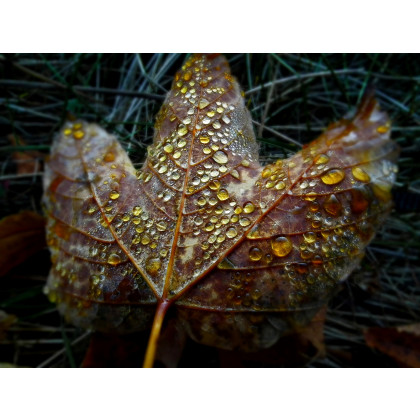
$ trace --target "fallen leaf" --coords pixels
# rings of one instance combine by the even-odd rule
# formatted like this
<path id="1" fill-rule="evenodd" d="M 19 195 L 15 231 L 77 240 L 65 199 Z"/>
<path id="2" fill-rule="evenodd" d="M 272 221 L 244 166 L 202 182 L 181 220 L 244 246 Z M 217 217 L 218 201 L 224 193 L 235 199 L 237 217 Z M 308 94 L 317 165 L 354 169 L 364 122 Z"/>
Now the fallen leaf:
<path id="1" fill-rule="evenodd" d="M 66 123 L 54 143 L 44 178 L 44 201 L 48 219 L 47 231 L 53 264 L 47 284 L 48 294 L 69 321 L 82 327 L 111 332 L 125 333 L 152 328 L 144 366 L 152 366 L 165 314 L 171 306 L 187 334 L 200 343 L 230 350 L 254 351 L 270 347 L 282 336 L 307 324 L 326 302 L 341 281 L 359 264 L 365 248 L 391 209 L 391 188 L 395 180 L 398 147 L 390 139 L 390 120 L 380 109 L 371 91 L 366 95 L 354 117 L 331 124 L 323 134 L 292 157 L 261 167 L 250 115 L 236 80 L 231 76 L 226 59 L 219 55 L 192 55 L 176 75 L 174 83 L 156 119 L 154 140 L 142 169 L 137 171 L 116 138 L 97 125 L 79 121 Z"/>
<path id="2" fill-rule="evenodd" d="M 4 276 L 8 272 L 14 267 L 19 265 L 32 255 L 42 249 L 46 246 L 45 237 L 45 218 L 35 212 L 29 211 L 23 211 L 18 214 L 7 216 L 0 221 L 0 276 Z"/>
<path id="3" fill-rule="evenodd" d="M 366 342 L 369 347 L 378 350 L 392 358 L 405 367 L 420 367 L 420 324 L 413 324 L 405 326 L 401 326 L 393 328 L 386 328 L 376 327 L 367 329 L 364 334 Z"/>
<path id="4" fill-rule="evenodd" d="M 38 151 L 34 150 L 29 150 L 25 151 L 16 151 L 12 153 L 12 158 L 15 163 L 17 167 L 16 174 L 31 174 L 43 171 L 42 170 L 42 163 L 44 158 L 44 154 Z M 7 137 L 13 146 L 25 146 L 26 144 L 22 138 L 12 134 Z"/>

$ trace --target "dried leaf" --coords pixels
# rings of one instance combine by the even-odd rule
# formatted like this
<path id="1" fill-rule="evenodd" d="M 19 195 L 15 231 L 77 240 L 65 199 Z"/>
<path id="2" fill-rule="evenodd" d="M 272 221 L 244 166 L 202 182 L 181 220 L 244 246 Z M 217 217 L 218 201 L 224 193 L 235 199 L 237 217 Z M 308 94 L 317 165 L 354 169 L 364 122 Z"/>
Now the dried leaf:
<path id="1" fill-rule="evenodd" d="M 31 174 L 36 173 L 42 170 L 42 163 L 44 156 L 41 152 L 34 150 L 29 150 L 27 151 L 17 151 L 12 153 L 12 158 L 16 164 L 17 168 L 16 173 L 19 174 Z M 23 139 L 12 134 L 7 137 L 13 146 L 25 146 L 25 143 Z"/>
<path id="2" fill-rule="evenodd" d="M 181 68 L 156 119 L 154 140 L 142 169 L 137 172 L 116 138 L 97 125 L 81 122 L 67 123 L 54 143 L 44 179 L 45 191 L 44 200 L 48 217 L 48 235 L 53 265 L 48 281 L 49 296 L 70 321 L 82 327 L 123 333 L 149 328 L 154 318 L 145 364 L 152 366 L 163 319 L 168 308 L 174 306 L 186 332 L 196 341 L 226 349 L 255 350 L 270 347 L 286 332 L 306 324 L 328 299 L 335 288 L 360 262 L 364 249 L 391 208 L 391 188 L 395 179 L 397 148 L 390 138 L 390 123 L 386 114 L 381 111 L 371 92 L 365 97 L 354 118 L 333 123 L 320 137 L 294 156 L 262 168 L 258 161 L 258 149 L 249 114 L 236 81 L 230 74 L 224 56 L 193 55 Z"/>
<path id="3" fill-rule="evenodd" d="M 17 214 L 8 216 L 0 220 L 0 276 L 4 275 L 14 267 L 20 264 L 32 255 L 46 246 L 45 239 L 45 218 L 31 211 L 24 211 Z"/>
<path id="4" fill-rule="evenodd" d="M 383 328 L 379 327 L 369 328 L 365 333 L 365 339 L 369 347 L 376 349 L 389 356 L 401 364 L 406 367 L 420 367 L 420 324 L 413 324 L 409 325 L 392 328 Z"/>

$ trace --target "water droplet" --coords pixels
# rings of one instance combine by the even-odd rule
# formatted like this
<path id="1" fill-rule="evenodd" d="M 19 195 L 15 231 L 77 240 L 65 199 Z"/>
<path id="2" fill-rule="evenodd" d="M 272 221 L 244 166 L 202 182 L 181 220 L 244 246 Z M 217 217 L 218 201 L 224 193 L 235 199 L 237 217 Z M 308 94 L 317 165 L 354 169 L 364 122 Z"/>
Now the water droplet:
<path id="1" fill-rule="evenodd" d="M 322 175 L 321 179 L 325 184 L 330 185 L 338 184 L 340 182 L 345 178 L 345 173 L 343 170 L 339 169 L 332 169 Z"/>
<path id="2" fill-rule="evenodd" d="M 173 145 L 171 144 L 166 144 L 164 147 L 164 151 L 168 153 L 172 153 L 173 149 Z"/>
<path id="3" fill-rule="evenodd" d="M 133 211 L 132 212 L 134 216 L 139 216 L 142 212 L 142 208 L 138 206 L 134 206 L 136 207 L 133 207 Z"/>
<path id="4" fill-rule="evenodd" d="M 172 194 L 168 192 L 165 192 L 163 196 L 163 201 L 167 202 L 168 201 L 172 199 Z"/>
<path id="5" fill-rule="evenodd" d="M 167 229 L 167 225 L 165 221 L 159 221 L 156 224 L 156 228 L 159 229 L 157 230 L 162 232 L 165 231 Z"/>
<path id="6" fill-rule="evenodd" d="M 179 136 L 183 136 L 187 134 L 188 133 L 188 129 L 185 125 L 181 124 L 178 128 L 178 131 L 177 132 Z"/>
<path id="7" fill-rule="evenodd" d="M 219 121 L 214 121 L 212 125 L 214 129 L 220 129 L 221 127 L 221 125 Z"/>
<path id="8" fill-rule="evenodd" d="M 231 228 L 228 228 L 226 232 L 226 236 L 229 238 L 233 238 L 237 236 L 237 230 L 233 227 L 229 227 Z"/>
<path id="9" fill-rule="evenodd" d="M 117 191 L 113 190 L 114 191 L 111 191 L 109 195 L 110 199 L 114 200 L 118 199 L 120 195 Z"/>
<path id="10" fill-rule="evenodd" d="M 214 225 L 211 223 L 207 223 L 204 228 L 205 230 L 209 232 L 214 230 Z"/>
<path id="11" fill-rule="evenodd" d="M 201 109 L 202 109 L 208 106 L 210 102 L 207 99 L 204 98 L 200 99 L 198 106 L 200 110 Z"/>
<path id="12" fill-rule="evenodd" d="M 207 202 L 205 197 L 204 196 L 200 196 L 197 201 L 197 204 L 200 206 L 204 206 L 206 203 Z"/>
<path id="13" fill-rule="evenodd" d="M 334 194 L 332 194 L 324 201 L 323 205 L 324 209 L 330 214 L 334 216 L 336 216 L 340 215 L 342 210 L 342 206 L 340 202 Z"/>
<path id="14" fill-rule="evenodd" d="M 211 119 L 207 117 L 205 117 L 202 121 L 202 123 L 207 125 L 208 124 L 211 122 Z"/>
<path id="15" fill-rule="evenodd" d="M 79 140 L 83 139 L 83 138 L 85 134 L 82 130 L 78 130 L 73 133 L 73 136 L 75 140 Z"/>
<path id="16" fill-rule="evenodd" d="M 210 139 L 210 138 L 205 136 L 201 136 L 199 139 L 202 144 L 206 144 L 209 143 Z"/>
<path id="17" fill-rule="evenodd" d="M 281 181 L 275 185 L 275 189 L 280 190 L 284 189 L 286 185 L 285 184 L 283 181 Z"/>
<path id="18" fill-rule="evenodd" d="M 72 132 L 73 131 L 69 128 L 68 128 L 64 130 L 64 134 L 65 136 L 69 136 Z"/>
<path id="19" fill-rule="evenodd" d="M 220 164 L 224 164 L 228 162 L 228 157 L 226 153 L 220 150 L 216 152 L 212 157 L 214 161 Z"/>
<path id="20" fill-rule="evenodd" d="M 283 257 L 286 256 L 292 251 L 293 247 L 291 240 L 289 238 L 282 236 L 276 238 L 271 241 L 271 246 L 274 254 L 279 257 Z"/>
<path id="21" fill-rule="evenodd" d="M 161 263 L 160 259 L 156 258 L 148 258 L 146 261 L 145 267 L 148 274 L 152 275 L 150 276 L 155 276 L 157 275 L 159 270 L 161 267 Z"/>
<path id="22" fill-rule="evenodd" d="M 224 201 L 228 199 L 229 198 L 229 194 L 228 194 L 227 190 L 223 189 L 221 189 L 217 191 L 217 198 L 218 196 L 219 200 Z"/>
<path id="23" fill-rule="evenodd" d="M 306 242 L 311 243 L 315 242 L 317 237 L 315 233 L 313 232 L 306 232 L 302 234 Z"/>
<path id="24" fill-rule="evenodd" d="M 358 167 L 353 167 L 352 169 L 352 173 L 355 179 L 364 182 L 368 182 L 370 181 L 370 177 L 368 173 L 365 172 L 362 168 Z"/>
<path id="25" fill-rule="evenodd" d="M 212 190 L 216 190 L 220 188 L 220 182 L 216 180 L 215 180 L 211 182 L 210 181 L 209 188 Z"/>
<path id="26" fill-rule="evenodd" d="M 321 154 L 316 157 L 315 156 L 314 163 L 318 165 L 329 163 L 328 162 L 330 159 L 327 155 L 323 154 Z"/>
<path id="27" fill-rule="evenodd" d="M 272 172 L 270 168 L 265 168 L 262 172 L 262 178 L 267 178 L 271 176 Z"/>
<path id="28" fill-rule="evenodd" d="M 121 260 L 120 256 L 114 253 L 111 253 L 108 257 L 107 261 L 109 265 L 114 265 L 114 266 L 120 263 L 121 261 Z"/>
<path id="29" fill-rule="evenodd" d="M 249 256 L 250 260 L 254 261 L 258 261 L 262 259 L 263 254 L 260 248 L 256 247 L 252 247 L 249 251 Z"/>
<path id="30" fill-rule="evenodd" d="M 180 151 L 176 151 L 173 155 L 174 160 L 175 159 L 177 159 L 181 156 L 181 152 Z"/>
<path id="31" fill-rule="evenodd" d="M 245 227 L 250 225 L 251 223 L 250 219 L 246 218 L 240 218 L 239 223 L 241 226 Z"/>
<path id="32" fill-rule="evenodd" d="M 114 153 L 110 152 L 109 152 L 105 154 L 104 159 L 105 162 L 112 162 L 115 160 L 115 156 Z"/>

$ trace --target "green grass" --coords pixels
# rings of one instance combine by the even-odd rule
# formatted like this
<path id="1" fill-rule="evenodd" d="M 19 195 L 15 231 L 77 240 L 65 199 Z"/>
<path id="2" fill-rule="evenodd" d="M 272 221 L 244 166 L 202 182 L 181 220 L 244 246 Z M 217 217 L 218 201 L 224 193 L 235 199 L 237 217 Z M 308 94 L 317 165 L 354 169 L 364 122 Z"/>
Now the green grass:
<path id="1" fill-rule="evenodd" d="M 227 54 L 233 74 L 239 79 L 255 124 L 255 131 L 260 144 L 261 160 L 265 163 L 294 154 L 299 145 L 307 143 L 319 135 L 329 122 L 342 117 L 357 105 L 368 86 L 374 85 L 381 105 L 391 116 L 393 123 L 393 137 L 401 148 L 398 180 L 394 190 L 395 209 L 368 249 L 360 270 L 353 274 L 330 304 L 325 332 L 328 351 L 326 359 L 313 361 L 312 366 L 387 366 L 393 363 L 367 348 L 363 338 L 363 330 L 370 326 L 391 326 L 420 322 L 420 169 L 420 57 L 416 55 L 396 54 Z M 54 135 L 69 115 L 97 122 L 117 135 L 135 163 L 140 165 L 152 140 L 154 118 L 178 68 L 187 56 L 180 54 L 51 54 L 19 54 L 0 56 L 0 126 L 0 217 L 26 209 L 41 212 L 40 200 L 42 192 L 42 157 L 36 173 L 17 176 L 12 153 L 16 151 L 37 151 L 47 154 Z M 64 324 L 55 310 L 41 292 L 50 265 L 46 251 L 0 279 L 0 309 L 18 317 L 18 321 L 0 343 L 0 361 L 28 366 L 78 366 L 90 335 Z M 13 146 L 7 138 L 10 133 L 23 139 L 26 145 Z"/>

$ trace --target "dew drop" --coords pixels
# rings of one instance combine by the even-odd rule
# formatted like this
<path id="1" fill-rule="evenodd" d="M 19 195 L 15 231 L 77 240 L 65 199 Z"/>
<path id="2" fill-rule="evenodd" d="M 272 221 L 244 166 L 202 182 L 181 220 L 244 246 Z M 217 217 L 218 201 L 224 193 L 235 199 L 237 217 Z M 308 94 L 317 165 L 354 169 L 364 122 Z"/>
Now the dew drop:
<path id="1" fill-rule="evenodd" d="M 178 131 L 177 132 L 179 136 L 183 136 L 187 134 L 188 133 L 188 129 L 185 125 L 181 124 L 178 128 Z"/>
<path id="2" fill-rule="evenodd" d="M 342 206 L 340 202 L 334 194 L 332 194 L 324 201 L 323 205 L 324 209 L 330 214 L 334 216 L 336 216 L 340 215 L 342 210 Z"/>
<path id="3" fill-rule="evenodd" d="M 83 139 L 83 138 L 85 134 L 82 130 L 78 130 L 73 133 L 73 136 L 75 140 L 79 140 Z"/>
<path id="4" fill-rule="evenodd" d="M 263 254 L 260 248 L 256 247 L 252 247 L 249 251 L 249 256 L 250 260 L 254 261 L 258 261 L 262 259 Z"/>
<path id="5" fill-rule="evenodd" d="M 331 159 L 326 155 L 325 154 L 321 154 L 314 158 L 314 163 L 318 165 L 325 164 Z"/>
<path id="6" fill-rule="evenodd" d="M 205 136 L 201 136 L 200 138 L 199 136 L 199 139 L 202 144 L 206 144 L 209 143 L 210 139 L 210 138 Z"/>
<path id="7" fill-rule="evenodd" d="M 271 246 L 274 254 L 279 257 L 283 257 L 286 256 L 292 251 L 293 247 L 291 240 L 289 238 L 282 236 L 276 238 L 271 241 Z"/>
<path id="8" fill-rule="evenodd" d="M 207 99 L 204 98 L 200 99 L 200 100 L 198 105 L 199 109 L 203 109 L 208 106 L 210 102 Z"/>
<path id="9" fill-rule="evenodd" d="M 228 157 L 226 153 L 220 150 L 216 152 L 212 157 L 214 161 L 220 164 L 224 164 L 228 162 Z"/>
<path id="10" fill-rule="evenodd" d="M 214 121 L 212 125 L 214 129 L 220 129 L 221 127 L 221 125 L 219 121 Z"/>
<path id="11" fill-rule="evenodd" d="M 358 167 L 353 167 L 352 170 L 353 177 L 357 180 L 364 182 L 368 182 L 370 181 L 370 177 L 368 173 L 365 172 L 362 168 Z"/>
<path id="12" fill-rule="evenodd" d="M 304 238 L 307 243 L 312 243 L 316 241 L 316 234 L 313 232 L 305 232 L 303 235 Z"/>
<path id="13" fill-rule="evenodd" d="M 156 226 L 157 230 L 162 232 L 166 230 L 167 229 L 167 225 L 165 221 L 158 221 L 156 224 Z"/>
<path id="14" fill-rule="evenodd" d="M 136 207 L 133 207 L 133 211 L 132 212 L 134 216 L 139 216 L 142 212 L 142 208 L 138 206 L 134 206 Z"/>
<path id="15" fill-rule="evenodd" d="M 164 151 L 168 153 L 172 153 L 173 149 L 173 145 L 171 144 L 166 144 L 164 147 Z"/>
<path id="16" fill-rule="evenodd" d="M 343 170 L 339 169 L 332 169 L 322 175 L 321 179 L 324 184 L 331 185 L 337 184 L 342 181 L 345 177 L 345 173 Z"/>
<path id="17" fill-rule="evenodd" d="M 228 228 L 226 232 L 226 236 L 229 238 L 233 238 L 237 236 L 237 230 L 233 227 L 229 227 L 231 228 Z"/>
<path id="18" fill-rule="evenodd" d="M 220 199 L 218 200 L 224 201 L 228 199 L 229 197 L 229 195 L 226 189 L 221 189 L 217 191 L 217 197 Z"/>
<path id="19" fill-rule="evenodd" d="M 113 190 L 114 191 L 111 191 L 109 195 L 110 199 L 114 200 L 118 199 L 120 195 L 117 191 Z"/>
<path id="20" fill-rule="evenodd" d="M 246 218 L 240 218 L 239 220 L 239 224 L 244 227 L 249 226 L 251 223 L 250 219 Z"/>
<path id="21" fill-rule="evenodd" d="M 105 162 L 112 162 L 115 160 L 115 156 L 114 153 L 110 152 L 109 152 L 105 154 L 104 159 Z"/>
<path id="22" fill-rule="evenodd" d="M 156 258 L 148 258 L 146 261 L 145 267 L 148 274 L 152 275 L 150 276 L 155 276 L 157 275 L 159 270 L 161 267 L 161 263 L 160 259 Z"/>
<path id="23" fill-rule="evenodd" d="M 109 265 L 114 265 L 114 266 L 120 263 L 121 261 L 121 260 L 120 256 L 114 253 L 111 253 L 108 257 L 107 261 Z"/>

